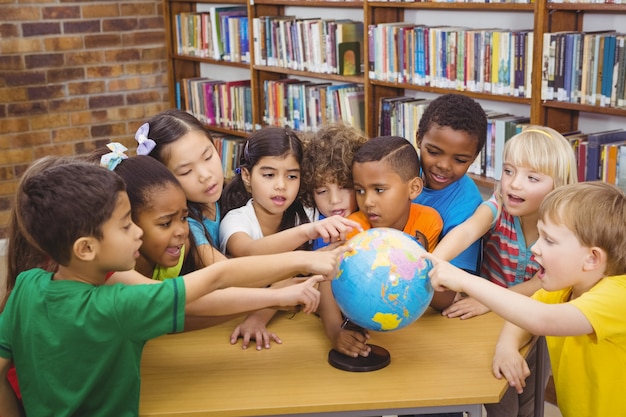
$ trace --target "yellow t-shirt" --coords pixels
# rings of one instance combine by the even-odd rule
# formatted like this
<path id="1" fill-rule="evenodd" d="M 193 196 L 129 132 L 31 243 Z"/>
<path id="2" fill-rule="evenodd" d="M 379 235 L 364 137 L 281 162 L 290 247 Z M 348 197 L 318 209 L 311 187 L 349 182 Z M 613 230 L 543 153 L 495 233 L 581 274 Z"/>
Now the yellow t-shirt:
<path id="1" fill-rule="evenodd" d="M 408 220 L 404 227 L 403 232 L 415 237 L 431 253 L 436 246 L 443 227 L 443 222 L 441 217 L 435 209 L 412 202 Z M 372 227 L 371 226 L 365 214 L 359 211 L 351 214 L 348 218 L 359 223 L 365 231 Z M 348 235 L 347 240 L 360 232 L 355 230 Z M 424 239 L 426 239 L 428 246 L 424 245 Z"/>
<path id="2" fill-rule="evenodd" d="M 177 265 L 170 267 L 163 267 L 159 265 L 154 268 L 152 279 L 162 281 L 166 279 L 175 278 L 179 277 L 180 275 L 185 257 L 185 248 L 184 244 L 181 248 L 181 253 Z"/>
<path id="3" fill-rule="evenodd" d="M 586 293 L 569 302 L 580 310 L 593 326 L 594 333 L 580 336 L 546 336 L 555 385 L 558 404 L 564 417 L 587 417 L 614 416 L 626 417 L 626 325 L 626 275 L 605 277 Z M 541 289 L 534 294 L 533 298 L 548 304 L 566 303 L 572 289 L 550 292 Z"/>

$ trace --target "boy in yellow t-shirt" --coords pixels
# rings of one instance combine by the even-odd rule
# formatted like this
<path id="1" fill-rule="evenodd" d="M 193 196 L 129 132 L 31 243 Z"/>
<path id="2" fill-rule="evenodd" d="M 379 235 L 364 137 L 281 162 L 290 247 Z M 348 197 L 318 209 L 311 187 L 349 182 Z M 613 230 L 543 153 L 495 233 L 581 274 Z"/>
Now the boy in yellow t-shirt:
<path id="1" fill-rule="evenodd" d="M 413 145 L 404 138 L 395 136 L 373 138 L 362 145 L 356 152 L 353 159 L 352 172 L 353 180 L 359 211 L 347 217 L 361 224 L 364 230 L 376 227 L 386 227 L 401 230 L 417 239 L 427 250 L 432 251 L 436 245 L 444 223 L 435 209 L 411 202 L 419 195 L 423 187 L 419 172 L 419 158 Z M 329 283 L 320 283 L 319 289 L 321 293 L 319 312 L 327 335 L 336 351 L 352 357 L 369 356 L 370 348 L 367 344 L 368 335 L 367 330 L 344 328 L 344 319 L 334 299 Z M 355 230 L 348 238 L 359 232 Z"/>
<path id="2" fill-rule="evenodd" d="M 467 293 L 507 320 L 496 347 L 492 370 L 497 378 L 504 378 L 521 394 L 529 369 L 518 349 L 529 341 L 532 335 L 544 335 L 548 346 L 559 407 L 564 417 L 593 416 L 626 416 L 626 398 L 623 394 L 626 383 L 626 303 L 626 194 L 614 185 L 596 181 L 561 186 L 547 195 L 540 206 L 538 218 L 539 237 L 531 249 L 540 267 L 538 274 L 542 287 L 531 298 L 506 289 L 481 278 L 466 273 L 428 254 L 435 265 L 429 276 L 436 290 L 448 289 Z"/>

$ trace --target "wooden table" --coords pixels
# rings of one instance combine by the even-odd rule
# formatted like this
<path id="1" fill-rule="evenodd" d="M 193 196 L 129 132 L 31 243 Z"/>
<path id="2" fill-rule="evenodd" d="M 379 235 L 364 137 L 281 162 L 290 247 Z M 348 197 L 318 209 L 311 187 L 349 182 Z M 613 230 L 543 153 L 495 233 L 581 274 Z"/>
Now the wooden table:
<path id="1" fill-rule="evenodd" d="M 160 337 L 147 343 L 143 356 L 140 416 L 227 416 L 310 415 L 365 416 L 435 412 L 466 411 L 473 417 L 481 415 L 482 403 L 498 403 L 507 385 L 505 380 L 498 380 L 491 374 L 491 362 L 496 341 L 503 323 L 501 318 L 492 313 L 466 320 L 448 319 L 429 309 L 419 320 L 403 329 L 393 332 L 371 334 L 371 342 L 384 347 L 391 353 L 391 364 L 385 368 L 372 372 L 356 373 L 339 370 L 328 364 L 327 357 L 330 347 L 319 318 L 301 313 L 292 318 L 290 314 L 280 313 L 269 326 L 283 341 L 282 345 L 273 344 L 270 350 L 256 351 L 254 347 L 242 351 L 241 345 L 229 345 L 229 335 L 240 320 L 204 330 Z"/>

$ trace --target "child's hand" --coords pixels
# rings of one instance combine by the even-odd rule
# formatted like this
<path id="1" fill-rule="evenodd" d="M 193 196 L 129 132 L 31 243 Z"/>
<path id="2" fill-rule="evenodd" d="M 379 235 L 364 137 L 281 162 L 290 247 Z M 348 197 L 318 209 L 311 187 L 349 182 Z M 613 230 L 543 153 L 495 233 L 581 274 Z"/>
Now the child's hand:
<path id="1" fill-rule="evenodd" d="M 290 285 L 277 289 L 276 289 L 278 297 L 278 307 L 297 306 L 301 306 L 303 311 L 308 314 L 316 311 L 320 300 L 320 293 L 316 288 L 318 283 L 324 279 L 321 275 L 316 275 L 301 282 L 295 285 Z"/>
<path id="2" fill-rule="evenodd" d="M 490 311 L 488 307 L 471 297 L 462 297 L 449 306 L 449 307 L 442 311 L 442 315 L 452 318 L 460 317 L 462 319 L 466 319 L 484 314 Z"/>
<path id="3" fill-rule="evenodd" d="M 525 379 L 530 375 L 530 371 L 526 362 L 517 349 L 505 349 L 497 347 L 492 363 L 492 370 L 495 377 L 499 379 L 503 377 L 507 380 L 510 386 L 515 388 L 519 395 L 522 393 L 525 386 Z"/>
<path id="4" fill-rule="evenodd" d="M 438 258 L 431 254 L 426 252 L 419 254 L 432 262 L 433 267 L 429 273 L 431 284 L 436 291 L 443 291 L 450 290 L 458 292 L 462 292 L 465 290 L 463 285 L 467 277 L 471 275 L 447 262 Z"/>
<path id="5" fill-rule="evenodd" d="M 256 340 L 256 350 L 269 349 L 271 340 L 279 344 L 283 343 L 277 335 L 272 332 L 268 331 L 263 320 L 259 320 L 254 314 L 250 314 L 241 324 L 236 327 L 231 335 L 230 342 L 232 345 L 236 344 L 238 339 L 242 337 L 242 349 L 247 349 L 248 346 L 251 340 Z"/>
<path id="6" fill-rule="evenodd" d="M 310 240 L 321 238 L 327 243 L 331 243 L 345 240 L 347 235 L 354 230 L 362 231 L 360 224 L 339 215 L 335 215 L 325 219 L 310 223 L 306 231 L 306 237 Z"/>
<path id="7" fill-rule="evenodd" d="M 331 339 L 332 345 L 334 349 L 343 354 L 355 358 L 359 356 L 367 357 L 371 351 L 371 347 L 365 343 L 370 337 L 366 329 L 358 330 L 351 330 L 342 328 L 337 332 L 335 333 Z"/>
<path id="8" fill-rule="evenodd" d="M 305 270 L 300 272 L 322 275 L 325 280 L 331 280 L 335 278 L 337 274 L 341 256 L 343 253 L 351 250 L 350 246 L 346 245 L 342 245 L 332 250 L 304 251 L 295 251 L 293 256 L 301 256 L 306 257 L 306 265 Z"/>

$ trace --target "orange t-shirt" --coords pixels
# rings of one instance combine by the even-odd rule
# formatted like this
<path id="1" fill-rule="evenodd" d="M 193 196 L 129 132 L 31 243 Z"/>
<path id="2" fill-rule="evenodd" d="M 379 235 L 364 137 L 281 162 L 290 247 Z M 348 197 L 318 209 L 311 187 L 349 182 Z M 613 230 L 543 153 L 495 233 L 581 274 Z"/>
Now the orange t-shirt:
<path id="1" fill-rule="evenodd" d="M 430 207 L 414 203 L 412 202 L 408 220 L 403 230 L 403 232 L 415 237 L 430 253 L 435 248 L 438 242 L 440 234 L 443 228 L 443 222 L 441 217 L 437 211 Z M 363 212 L 358 211 L 351 214 L 348 218 L 360 224 L 364 230 L 370 229 L 371 225 Z M 355 230 L 348 235 L 348 239 L 360 232 Z"/>

